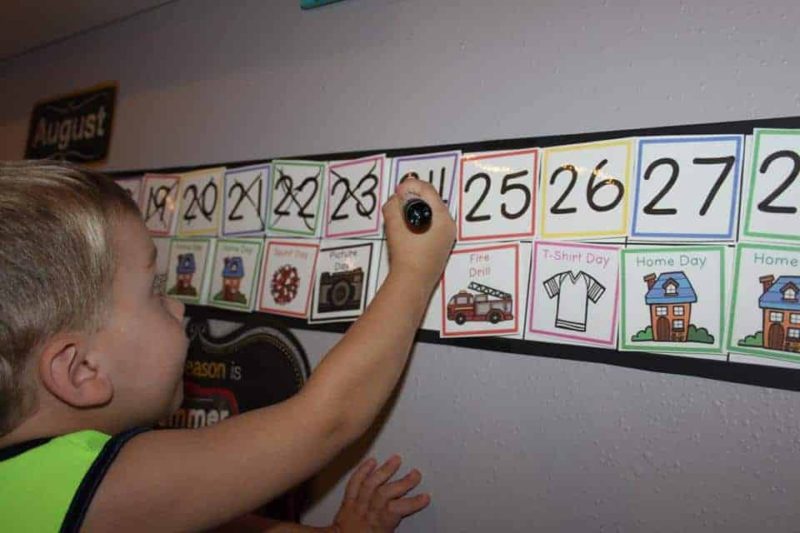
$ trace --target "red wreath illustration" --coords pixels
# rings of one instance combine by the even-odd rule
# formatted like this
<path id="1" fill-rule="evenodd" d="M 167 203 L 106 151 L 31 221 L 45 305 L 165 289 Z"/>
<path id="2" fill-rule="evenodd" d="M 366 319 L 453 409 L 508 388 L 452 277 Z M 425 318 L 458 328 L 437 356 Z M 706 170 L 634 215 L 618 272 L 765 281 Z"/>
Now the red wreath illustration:
<path id="1" fill-rule="evenodd" d="M 297 295 L 300 279 L 297 269 L 293 266 L 288 264 L 280 267 L 274 272 L 271 281 L 271 294 L 277 304 L 287 304 L 294 300 Z"/>

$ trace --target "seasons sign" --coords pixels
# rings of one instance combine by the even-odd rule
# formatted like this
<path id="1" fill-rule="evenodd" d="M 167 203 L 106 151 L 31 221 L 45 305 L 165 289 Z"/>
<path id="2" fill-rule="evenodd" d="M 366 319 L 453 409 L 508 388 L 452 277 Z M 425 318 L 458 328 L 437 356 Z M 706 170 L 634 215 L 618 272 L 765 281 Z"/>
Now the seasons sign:
<path id="1" fill-rule="evenodd" d="M 105 85 L 93 89 L 47 101 L 38 103 L 32 113 L 25 154 L 26 159 L 58 158 L 78 162 L 91 162 L 105 159 L 109 149 L 117 85 Z"/>

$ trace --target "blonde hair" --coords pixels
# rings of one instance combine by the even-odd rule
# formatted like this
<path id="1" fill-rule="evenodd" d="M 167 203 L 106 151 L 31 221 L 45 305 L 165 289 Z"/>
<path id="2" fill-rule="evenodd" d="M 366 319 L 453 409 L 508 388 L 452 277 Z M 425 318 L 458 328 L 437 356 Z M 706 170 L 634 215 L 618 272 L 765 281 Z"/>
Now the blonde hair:
<path id="1" fill-rule="evenodd" d="M 35 405 L 35 392 L 27 372 L 29 361 L 42 343 L 56 333 L 67 331 L 93 331 L 100 327 L 111 296 L 111 283 L 116 268 L 111 239 L 113 223 L 124 213 L 138 213 L 138 208 L 127 193 L 108 177 L 72 165 L 50 161 L 23 161 L 19 162 L 0 162 L 0 436 L 7 434 L 25 418 Z"/>

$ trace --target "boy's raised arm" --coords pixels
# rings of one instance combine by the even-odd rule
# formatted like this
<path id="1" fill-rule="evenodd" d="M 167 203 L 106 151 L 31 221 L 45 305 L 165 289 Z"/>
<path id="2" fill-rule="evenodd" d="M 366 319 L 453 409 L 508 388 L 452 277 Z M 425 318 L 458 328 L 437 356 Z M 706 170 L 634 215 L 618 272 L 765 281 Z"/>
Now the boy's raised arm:
<path id="1" fill-rule="evenodd" d="M 253 509 L 311 476 L 368 427 L 395 386 L 404 368 L 413 339 L 434 286 L 442 272 L 454 240 L 455 226 L 444 205 L 431 185 L 414 179 L 404 182 L 384 208 L 391 272 L 367 310 L 317 367 L 307 384 L 298 395 L 280 404 L 242 414 L 210 427 L 196 430 L 173 430 L 149 432 L 135 437 L 122 450 L 97 491 L 84 523 L 86 530 L 198 530 L 222 524 Z M 422 197 L 433 208 L 433 226 L 424 234 L 412 234 L 404 225 L 401 202 L 410 195 Z"/>

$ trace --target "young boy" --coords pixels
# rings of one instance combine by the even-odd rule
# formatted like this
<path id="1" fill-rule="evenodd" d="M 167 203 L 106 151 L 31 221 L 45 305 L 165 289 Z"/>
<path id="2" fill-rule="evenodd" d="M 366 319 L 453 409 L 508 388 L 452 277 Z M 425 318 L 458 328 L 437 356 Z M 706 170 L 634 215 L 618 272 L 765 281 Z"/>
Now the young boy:
<path id="1" fill-rule="evenodd" d="M 390 258 L 390 273 L 368 309 L 318 366 L 301 392 L 284 403 L 249 412 L 203 429 L 151 431 L 142 430 L 176 409 L 182 400 L 182 375 L 187 342 L 182 326 L 183 304 L 153 292 L 155 249 L 136 208 L 122 189 L 105 177 L 58 163 L 0 163 L 0 522 L 2 530 L 173 531 L 201 530 L 222 525 L 252 510 L 311 476 L 366 430 L 394 388 L 406 364 L 413 337 L 454 242 L 454 223 L 432 186 L 414 179 L 402 183 L 383 208 Z M 394 516 L 395 522 L 428 504 L 427 494 L 401 499 L 419 480 L 418 472 L 392 483 L 387 482 L 400 465 L 396 457 L 377 470 L 371 462 L 361 466 L 351 480 L 336 527 L 385 531 Z M 433 226 L 424 234 L 414 234 L 403 224 L 402 203 L 410 197 L 421 197 L 433 208 Z"/>

